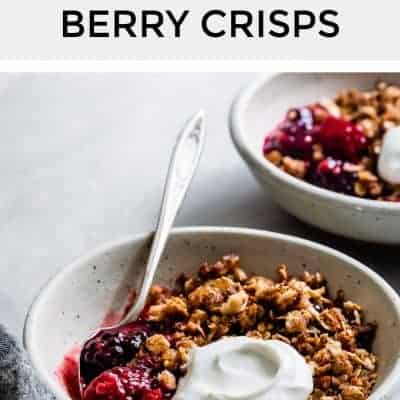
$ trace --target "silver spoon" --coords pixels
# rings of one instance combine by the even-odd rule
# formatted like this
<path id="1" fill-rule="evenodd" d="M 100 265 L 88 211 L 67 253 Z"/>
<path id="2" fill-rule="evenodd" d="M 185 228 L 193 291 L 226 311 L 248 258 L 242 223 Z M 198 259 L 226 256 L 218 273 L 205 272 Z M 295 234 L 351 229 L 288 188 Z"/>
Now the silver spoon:
<path id="1" fill-rule="evenodd" d="M 182 204 L 199 161 L 204 143 L 205 133 L 204 113 L 200 111 L 193 116 L 185 125 L 177 140 L 171 159 L 167 176 L 160 213 L 142 284 L 138 295 L 135 302 L 122 320 L 116 325 L 98 330 L 87 339 L 82 348 L 79 363 L 79 388 L 82 396 L 85 384 L 82 379 L 81 375 L 82 359 L 82 353 L 89 341 L 95 337 L 106 333 L 130 322 L 137 320 L 144 307 L 158 266 L 174 221 Z"/>

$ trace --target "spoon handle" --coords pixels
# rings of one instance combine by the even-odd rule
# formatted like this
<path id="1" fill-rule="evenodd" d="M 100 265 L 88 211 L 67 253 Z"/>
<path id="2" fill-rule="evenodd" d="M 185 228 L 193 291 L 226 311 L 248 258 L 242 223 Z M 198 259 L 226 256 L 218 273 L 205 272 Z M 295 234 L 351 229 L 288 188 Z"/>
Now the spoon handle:
<path id="1" fill-rule="evenodd" d="M 205 131 L 204 116 L 203 112 L 198 112 L 187 122 L 179 136 L 172 155 L 167 176 L 160 213 L 141 288 L 135 303 L 122 322 L 126 323 L 137 319 L 144 306 L 158 266 L 174 221 L 182 204 L 199 161 L 204 143 Z"/>

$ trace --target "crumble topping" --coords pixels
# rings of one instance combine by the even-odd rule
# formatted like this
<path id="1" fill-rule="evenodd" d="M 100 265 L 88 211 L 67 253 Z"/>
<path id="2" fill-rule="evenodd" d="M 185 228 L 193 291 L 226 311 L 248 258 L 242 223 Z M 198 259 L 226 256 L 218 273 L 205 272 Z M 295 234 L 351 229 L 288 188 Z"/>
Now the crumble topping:
<path id="1" fill-rule="evenodd" d="M 245 335 L 263 340 L 274 339 L 290 344 L 303 356 L 313 370 L 314 390 L 308 400 L 367 400 L 377 379 L 377 358 L 371 350 L 376 328 L 375 324 L 365 322 L 362 307 L 348 298 L 340 290 L 334 297 L 330 296 L 326 281 L 321 274 L 305 271 L 301 277 L 291 277 L 285 264 L 278 266 L 277 277 L 251 276 L 241 268 L 238 255 L 229 255 L 214 264 L 203 263 L 196 277 L 181 276 L 178 280 L 178 287 L 170 292 L 158 286 L 152 288 L 147 311 L 147 318 L 158 323 L 158 332 L 148 338 L 136 357 L 152 357 L 160 361 L 162 369 L 158 376 L 161 386 L 174 391 L 178 380 L 185 372 L 189 350 L 195 346 L 202 346 L 227 336 Z"/>

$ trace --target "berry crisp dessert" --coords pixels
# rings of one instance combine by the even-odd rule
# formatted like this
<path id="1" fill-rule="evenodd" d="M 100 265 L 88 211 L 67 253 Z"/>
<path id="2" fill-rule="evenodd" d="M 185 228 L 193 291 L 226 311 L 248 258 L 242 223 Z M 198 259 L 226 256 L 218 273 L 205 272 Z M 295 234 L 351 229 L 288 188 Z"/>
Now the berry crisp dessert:
<path id="1" fill-rule="evenodd" d="M 388 131 L 400 125 L 400 87 L 383 82 L 379 82 L 372 91 L 344 90 L 332 99 L 324 99 L 319 102 L 298 108 L 290 109 L 281 123 L 266 136 L 263 148 L 265 158 L 279 168 L 293 176 L 325 189 L 362 198 L 396 202 L 400 202 L 400 181 L 390 182 L 378 173 L 378 159 L 381 152 L 383 139 Z M 400 159 L 396 160 L 398 166 Z"/>
<path id="2" fill-rule="evenodd" d="M 276 277 L 249 275 L 242 266 L 237 255 L 228 255 L 213 264 L 203 263 L 195 277 L 180 276 L 173 290 L 153 285 L 146 306 L 138 320 L 106 333 L 95 336 L 83 350 L 81 356 L 83 362 L 81 376 L 84 386 L 83 400 L 165 400 L 173 398 L 180 379 L 185 376 L 191 348 L 204 346 L 227 337 L 245 336 L 262 340 L 272 339 L 284 342 L 298 351 L 312 371 L 314 389 L 308 400 L 366 400 L 371 392 L 377 379 L 377 359 L 372 350 L 377 324 L 365 322 L 361 305 L 346 298 L 344 293 L 340 291 L 333 296 L 329 292 L 327 282 L 320 273 L 311 273 L 305 270 L 301 277 L 290 276 L 286 265 L 278 265 Z M 79 393 L 70 380 L 63 379 L 73 400 L 81 399 Z"/>

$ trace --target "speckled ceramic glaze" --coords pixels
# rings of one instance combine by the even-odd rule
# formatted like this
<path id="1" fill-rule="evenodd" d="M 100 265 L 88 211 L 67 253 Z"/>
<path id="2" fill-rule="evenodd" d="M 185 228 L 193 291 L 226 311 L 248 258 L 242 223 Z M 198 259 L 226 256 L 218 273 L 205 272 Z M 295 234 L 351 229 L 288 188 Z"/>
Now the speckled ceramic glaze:
<path id="1" fill-rule="evenodd" d="M 277 168 L 263 157 L 262 147 L 265 136 L 283 117 L 289 108 L 309 104 L 321 98 L 333 96 L 341 89 L 349 88 L 370 89 L 379 78 L 391 82 L 400 83 L 400 74 L 347 74 L 282 74 L 260 80 L 245 88 L 236 99 L 232 107 L 230 119 L 231 132 L 234 144 L 256 178 L 278 204 L 297 217 L 308 223 L 319 227 L 327 231 L 355 239 L 375 242 L 396 244 L 400 243 L 400 203 L 393 203 L 362 199 L 337 193 L 311 185 L 288 174 Z"/>
<path id="2" fill-rule="evenodd" d="M 206 260 L 213 261 L 225 254 L 235 252 L 241 256 L 242 265 L 250 272 L 273 275 L 279 263 L 285 262 L 293 274 L 301 273 L 306 268 L 311 271 L 321 271 L 327 278 L 332 292 L 342 289 L 367 310 L 367 318 L 378 322 L 379 326 L 374 351 L 379 355 L 379 382 L 370 400 L 390 400 L 389 394 L 400 375 L 400 342 L 398 338 L 400 319 L 400 301 L 393 289 L 380 277 L 362 264 L 332 249 L 302 239 L 269 232 L 236 228 L 181 228 L 173 231 L 156 277 L 156 282 L 170 287 L 178 275 L 183 272 L 190 274 L 195 273 L 200 263 Z M 63 356 L 74 344 L 79 343 L 97 328 L 108 310 L 120 308 L 130 290 L 138 284 L 148 251 L 149 234 L 123 239 L 103 246 L 68 266 L 47 284 L 34 303 L 27 317 L 24 336 L 25 344 L 34 364 L 44 381 L 48 383 L 60 399 L 68 398 L 59 384 L 54 373 Z"/>

